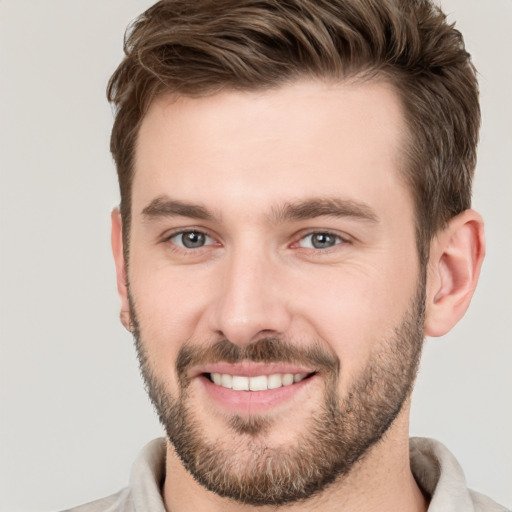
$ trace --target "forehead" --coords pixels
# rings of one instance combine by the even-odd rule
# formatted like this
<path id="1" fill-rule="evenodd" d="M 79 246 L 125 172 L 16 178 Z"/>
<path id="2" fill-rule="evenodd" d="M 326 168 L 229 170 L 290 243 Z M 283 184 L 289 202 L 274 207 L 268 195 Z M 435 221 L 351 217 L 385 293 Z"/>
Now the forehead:
<path id="1" fill-rule="evenodd" d="M 216 205 L 226 211 L 236 207 L 247 212 L 251 209 L 271 207 L 271 203 L 311 196 L 336 195 L 350 200 L 363 198 L 378 207 L 390 192 L 409 200 L 410 196 L 399 171 L 405 136 L 405 125 L 400 102 L 391 85 L 381 81 L 358 83 L 330 83 L 315 81 L 302 81 L 275 89 L 256 92 L 225 91 L 211 96 L 198 98 L 163 96 L 153 102 L 140 128 L 135 159 L 135 171 L 132 200 L 135 214 L 156 197 L 166 195 L 189 201 Z"/>

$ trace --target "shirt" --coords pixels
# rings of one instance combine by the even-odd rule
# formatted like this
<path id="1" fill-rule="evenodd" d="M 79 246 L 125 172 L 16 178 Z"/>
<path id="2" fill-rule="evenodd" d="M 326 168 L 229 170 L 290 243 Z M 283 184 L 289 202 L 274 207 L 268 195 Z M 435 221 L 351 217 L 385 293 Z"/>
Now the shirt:
<path id="1" fill-rule="evenodd" d="M 430 500 L 428 512 L 511 512 L 483 495 L 467 488 L 463 471 L 453 455 L 440 442 L 426 438 L 410 438 L 410 453 L 411 469 L 420 488 Z M 166 445 L 165 439 L 161 438 L 152 441 L 142 449 L 132 468 L 129 486 L 115 494 L 63 512 L 166 512 L 161 493 L 161 487 L 164 480 Z"/>

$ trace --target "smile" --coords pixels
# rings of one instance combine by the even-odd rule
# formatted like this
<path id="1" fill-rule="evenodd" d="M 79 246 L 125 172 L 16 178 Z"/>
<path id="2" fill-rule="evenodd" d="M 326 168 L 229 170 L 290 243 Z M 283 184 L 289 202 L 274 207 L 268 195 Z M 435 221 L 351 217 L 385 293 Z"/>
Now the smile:
<path id="1" fill-rule="evenodd" d="M 314 389 L 323 380 L 316 369 L 298 364 L 282 363 L 266 363 L 247 361 L 238 363 L 216 362 L 196 369 L 192 373 L 208 401 L 214 403 L 224 411 L 235 415 L 250 416 L 256 414 L 264 414 L 277 411 L 294 403 L 305 389 Z"/>
<path id="2" fill-rule="evenodd" d="M 308 375 L 304 373 L 290 373 L 266 375 L 259 375 L 250 377 L 223 373 L 209 373 L 208 376 L 211 382 L 218 386 L 237 391 L 263 391 L 275 389 L 288 386 L 301 381 Z"/>

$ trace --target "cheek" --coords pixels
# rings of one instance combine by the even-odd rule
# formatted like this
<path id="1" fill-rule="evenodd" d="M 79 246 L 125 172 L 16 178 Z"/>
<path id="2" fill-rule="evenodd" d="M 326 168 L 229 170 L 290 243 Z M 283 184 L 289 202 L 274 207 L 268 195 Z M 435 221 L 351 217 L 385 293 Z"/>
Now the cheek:
<path id="1" fill-rule="evenodd" d="M 188 270 L 173 269 L 171 271 L 164 265 L 143 265 L 140 260 L 133 258 L 130 267 L 130 288 L 134 303 L 143 343 L 147 350 L 154 371 L 159 378 L 169 379 L 169 372 L 174 373 L 174 364 L 179 350 L 185 342 L 196 337 L 197 328 L 200 324 L 208 294 L 205 283 L 212 283 L 198 272 L 192 273 Z"/>
<path id="2" fill-rule="evenodd" d="M 368 267 L 363 269 L 353 267 L 349 270 L 333 269 L 329 277 L 313 279 L 310 284 L 324 282 L 322 287 L 307 285 L 296 295 L 304 297 L 298 315 L 304 317 L 313 330 L 313 335 L 329 345 L 330 349 L 339 357 L 342 367 L 342 382 L 346 379 L 350 380 L 364 369 L 372 352 L 379 348 L 383 342 L 395 336 L 395 329 L 401 322 L 416 292 L 417 276 L 415 270 L 408 273 L 401 272 L 393 266 L 386 272 Z"/>

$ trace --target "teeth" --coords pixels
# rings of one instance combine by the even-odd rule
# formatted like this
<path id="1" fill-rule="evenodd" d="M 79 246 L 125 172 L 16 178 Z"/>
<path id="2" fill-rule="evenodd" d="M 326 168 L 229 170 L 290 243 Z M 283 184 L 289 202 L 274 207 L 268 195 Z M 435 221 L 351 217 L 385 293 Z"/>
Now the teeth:
<path id="1" fill-rule="evenodd" d="M 284 374 L 263 375 L 251 377 L 239 376 L 227 374 L 211 373 L 211 380 L 217 385 L 230 389 L 243 391 L 262 391 L 270 389 L 275 389 L 283 386 L 287 386 L 299 382 L 305 378 L 306 374 L 299 373 L 295 374 L 288 373 Z"/>
<path id="2" fill-rule="evenodd" d="M 265 376 L 259 376 L 255 377 L 252 377 L 247 379 L 249 388 L 251 391 L 260 391 L 267 390 L 268 388 L 268 378 Z"/>
<path id="3" fill-rule="evenodd" d="M 237 390 L 249 390 L 249 379 L 248 377 L 238 376 L 233 376 L 232 381 L 232 389 Z"/>
<path id="4" fill-rule="evenodd" d="M 221 376 L 220 374 L 221 380 L 220 385 L 226 388 L 232 389 L 232 381 L 233 379 L 231 375 L 227 374 L 222 374 Z"/>
<path id="5" fill-rule="evenodd" d="M 285 386 L 292 384 L 294 381 L 294 375 L 292 374 L 284 374 L 282 378 L 282 385 Z"/>
<path id="6" fill-rule="evenodd" d="M 274 374 L 276 375 L 270 375 L 268 378 L 268 389 L 274 389 L 278 388 L 282 386 L 282 376 L 278 374 Z"/>

